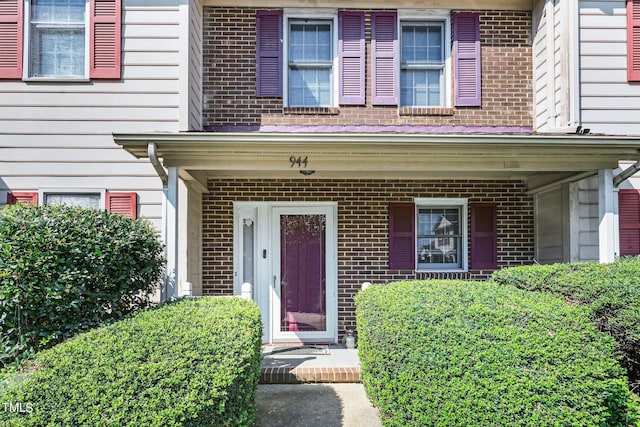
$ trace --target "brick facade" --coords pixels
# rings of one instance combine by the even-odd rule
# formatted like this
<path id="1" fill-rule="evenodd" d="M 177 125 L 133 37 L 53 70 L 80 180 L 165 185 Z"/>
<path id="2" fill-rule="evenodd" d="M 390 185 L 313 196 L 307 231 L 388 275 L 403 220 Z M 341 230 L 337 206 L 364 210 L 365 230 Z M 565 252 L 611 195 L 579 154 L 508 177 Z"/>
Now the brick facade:
<path id="1" fill-rule="evenodd" d="M 482 56 L 482 107 L 463 107 L 447 109 L 420 109 L 413 111 L 392 106 L 371 106 L 371 11 L 365 12 L 366 74 L 366 106 L 342 106 L 338 108 L 320 109 L 312 114 L 300 109 L 284 110 L 281 98 L 256 98 L 255 93 L 255 8 L 242 8 L 205 7 L 204 26 L 204 128 L 232 126 L 307 125 L 422 125 L 445 126 L 532 126 L 532 93 L 531 11 L 480 11 L 480 21 Z"/>
<path id="2" fill-rule="evenodd" d="M 316 202 L 338 202 L 338 326 L 341 336 L 346 329 L 355 327 L 353 297 L 365 281 L 379 284 L 402 279 L 445 278 L 485 279 L 491 271 L 471 271 L 465 274 L 453 273 L 429 274 L 410 271 L 389 271 L 388 266 L 388 204 L 394 202 L 413 202 L 415 197 L 434 198 L 468 198 L 469 203 L 490 202 L 498 204 L 498 265 L 502 267 L 532 263 L 534 254 L 533 198 L 525 193 L 524 184 L 520 181 L 502 180 L 498 181 L 456 180 L 447 182 L 411 180 L 337 180 L 305 179 L 295 180 L 273 179 L 255 180 L 237 179 L 233 180 L 209 180 L 209 193 L 203 196 L 203 295 L 229 295 L 233 293 L 233 201 Z"/>

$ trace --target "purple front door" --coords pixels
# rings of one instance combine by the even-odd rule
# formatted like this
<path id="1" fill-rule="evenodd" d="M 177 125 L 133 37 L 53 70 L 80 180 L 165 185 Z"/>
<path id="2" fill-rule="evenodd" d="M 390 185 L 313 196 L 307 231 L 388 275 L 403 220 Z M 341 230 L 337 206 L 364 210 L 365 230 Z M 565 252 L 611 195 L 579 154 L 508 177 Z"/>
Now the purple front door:
<path id="1" fill-rule="evenodd" d="M 327 324 L 326 271 L 327 217 L 323 214 L 280 214 L 280 221 L 280 313 L 279 324 L 280 332 L 316 332 L 327 331 Z"/>

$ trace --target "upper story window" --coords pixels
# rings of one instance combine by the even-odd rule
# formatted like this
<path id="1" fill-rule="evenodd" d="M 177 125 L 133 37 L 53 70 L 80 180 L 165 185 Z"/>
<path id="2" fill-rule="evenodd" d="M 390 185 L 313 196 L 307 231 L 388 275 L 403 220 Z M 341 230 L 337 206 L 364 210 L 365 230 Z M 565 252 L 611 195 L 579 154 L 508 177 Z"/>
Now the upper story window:
<path id="1" fill-rule="evenodd" d="M 121 79 L 121 0 L 2 0 L 0 7 L 0 32 L 2 36 L 0 54 L 0 79 L 73 80 L 100 79 Z"/>
<path id="2" fill-rule="evenodd" d="M 84 78 L 88 75 L 87 57 L 86 53 L 88 45 L 87 19 L 88 15 L 87 10 L 88 3 L 83 0 L 31 0 L 29 4 L 28 49 L 28 77 L 35 78 L 58 78 L 75 79 Z"/>
<path id="3" fill-rule="evenodd" d="M 454 100 L 456 106 L 481 107 L 481 83 L 480 14 L 473 12 L 460 12 L 434 11 L 434 15 L 422 19 L 410 10 L 395 11 L 391 10 L 371 11 L 342 10 L 329 12 L 325 9 L 313 16 L 307 16 L 309 9 L 300 9 L 293 13 L 278 9 L 256 11 L 256 97 L 282 97 L 284 107 L 323 107 L 341 105 L 365 105 L 365 87 L 371 87 L 371 104 L 375 106 L 428 107 L 450 107 Z M 365 15 L 370 15 L 371 41 L 368 65 L 365 49 Z M 365 75 L 370 76 L 370 85 L 365 83 Z"/>
<path id="4" fill-rule="evenodd" d="M 309 20 L 289 19 L 288 70 L 288 105 L 292 107 L 326 107 L 332 105 L 333 45 L 332 27 L 333 22 L 329 20 Z"/>
<path id="5" fill-rule="evenodd" d="M 445 34 L 443 22 L 401 22 L 400 83 L 400 104 L 404 107 L 438 107 L 445 106 L 445 94 L 447 93 L 445 83 Z"/>

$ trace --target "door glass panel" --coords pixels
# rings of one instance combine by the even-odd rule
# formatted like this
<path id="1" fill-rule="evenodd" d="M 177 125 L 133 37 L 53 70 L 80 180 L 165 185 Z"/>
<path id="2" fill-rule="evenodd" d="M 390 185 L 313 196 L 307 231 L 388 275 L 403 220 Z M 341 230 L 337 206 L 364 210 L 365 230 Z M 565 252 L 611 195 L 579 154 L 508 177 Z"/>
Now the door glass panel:
<path id="1" fill-rule="evenodd" d="M 242 283 L 249 283 L 253 285 L 254 281 L 254 220 L 248 218 L 243 220 L 242 237 L 243 256 L 242 261 Z"/>
<path id="2" fill-rule="evenodd" d="M 326 215 L 280 215 L 281 251 L 281 295 L 280 328 L 281 332 L 312 331 L 326 331 L 326 264 L 325 260 L 326 248 Z"/>

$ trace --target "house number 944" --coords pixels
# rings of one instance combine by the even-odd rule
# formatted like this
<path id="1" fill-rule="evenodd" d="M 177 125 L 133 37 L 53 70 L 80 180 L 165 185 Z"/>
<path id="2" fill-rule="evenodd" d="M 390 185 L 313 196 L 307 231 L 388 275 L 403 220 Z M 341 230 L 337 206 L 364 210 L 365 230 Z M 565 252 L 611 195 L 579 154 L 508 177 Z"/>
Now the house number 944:
<path id="1" fill-rule="evenodd" d="M 291 168 L 295 167 L 302 168 L 304 165 L 305 169 L 308 165 L 308 158 L 306 155 L 305 157 L 299 156 L 292 156 L 289 158 L 290 166 Z"/>

